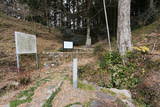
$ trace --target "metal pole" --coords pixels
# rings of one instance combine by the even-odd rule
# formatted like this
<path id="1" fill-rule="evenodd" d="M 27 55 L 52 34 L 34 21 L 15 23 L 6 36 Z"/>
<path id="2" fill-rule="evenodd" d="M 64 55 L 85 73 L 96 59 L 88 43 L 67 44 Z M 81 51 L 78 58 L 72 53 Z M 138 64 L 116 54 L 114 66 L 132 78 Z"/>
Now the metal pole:
<path id="1" fill-rule="evenodd" d="M 111 48 L 110 35 L 108 22 L 107 10 L 106 9 L 106 4 L 105 0 L 103 0 L 104 10 L 105 15 L 106 25 L 107 30 L 108 40 L 110 51 L 113 50 Z"/>
<path id="2" fill-rule="evenodd" d="M 20 67 L 19 60 L 19 56 L 20 55 L 16 54 L 17 61 L 17 65 L 18 73 L 20 71 Z"/>

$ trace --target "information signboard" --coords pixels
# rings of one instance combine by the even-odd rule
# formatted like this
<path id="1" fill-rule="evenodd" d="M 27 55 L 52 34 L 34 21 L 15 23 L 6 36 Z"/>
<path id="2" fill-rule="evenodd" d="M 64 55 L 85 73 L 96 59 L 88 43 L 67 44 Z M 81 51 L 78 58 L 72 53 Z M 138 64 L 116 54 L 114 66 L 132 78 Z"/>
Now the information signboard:
<path id="1" fill-rule="evenodd" d="M 19 54 L 24 54 L 37 53 L 36 38 L 36 36 L 34 35 L 23 33 L 19 32 L 15 32 L 15 36 L 16 48 L 16 53 Z"/>
<path id="2" fill-rule="evenodd" d="M 17 64 L 18 72 L 20 68 L 19 59 L 19 55 L 24 54 L 34 54 L 36 55 L 36 59 L 37 67 L 38 69 L 38 60 L 37 51 L 36 36 L 34 35 L 24 33 L 20 32 L 15 32 L 15 37 L 16 51 L 17 60 Z"/>
<path id="3" fill-rule="evenodd" d="M 64 49 L 73 49 L 73 42 L 71 41 L 64 41 Z"/>

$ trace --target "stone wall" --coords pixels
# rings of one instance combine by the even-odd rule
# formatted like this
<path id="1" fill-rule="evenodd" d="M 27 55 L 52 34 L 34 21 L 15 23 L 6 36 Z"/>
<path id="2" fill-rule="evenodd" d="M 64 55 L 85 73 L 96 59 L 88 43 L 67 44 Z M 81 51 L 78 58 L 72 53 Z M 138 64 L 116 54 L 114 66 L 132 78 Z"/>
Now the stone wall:
<path id="1" fill-rule="evenodd" d="M 70 61 L 74 58 L 83 58 L 87 57 L 86 58 L 93 55 L 92 52 L 93 54 L 93 49 L 89 48 L 88 49 L 86 48 L 83 48 L 79 49 L 74 49 L 73 51 L 67 52 L 44 52 L 41 54 L 40 55 L 40 59 L 41 65 L 46 66 L 55 67 L 53 66 L 58 66 L 62 64 Z"/>

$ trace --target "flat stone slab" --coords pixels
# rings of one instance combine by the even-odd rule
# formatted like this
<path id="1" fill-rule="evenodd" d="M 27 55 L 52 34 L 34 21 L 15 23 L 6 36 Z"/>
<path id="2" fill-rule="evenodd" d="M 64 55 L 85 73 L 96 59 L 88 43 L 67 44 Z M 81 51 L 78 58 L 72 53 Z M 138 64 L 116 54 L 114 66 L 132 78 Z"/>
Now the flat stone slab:
<path id="1" fill-rule="evenodd" d="M 76 104 L 71 106 L 69 107 L 83 107 L 83 106 L 79 104 Z"/>
<path id="2" fill-rule="evenodd" d="M 4 105 L 0 105 L 0 107 L 10 107 L 10 104 L 6 104 Z"/>
<path id="3" fill-rule="evenodd" d="M 99 101 L 92 101 L 90 105 L 90 107 L 106 107 L 104 103 Z"/>

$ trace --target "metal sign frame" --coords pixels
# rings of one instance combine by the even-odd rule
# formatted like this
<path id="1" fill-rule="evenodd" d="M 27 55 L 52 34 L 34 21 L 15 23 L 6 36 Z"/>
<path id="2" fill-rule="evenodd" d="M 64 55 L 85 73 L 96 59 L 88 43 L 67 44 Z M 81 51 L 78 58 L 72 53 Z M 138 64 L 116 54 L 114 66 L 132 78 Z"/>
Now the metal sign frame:
<path id="1" fill-rule="evenodd" d="M 23 54 L 35 54 L 36 56 L 35 57 L 37 69 L 38 69 L 38 58 L 37 49 L 37 45 L 36 36 L 34 35 L 24 33 L 20 32 L 15 32 L 15 38 L 16 52 L 17 65 L 18 73 L 20 70 L 20 60 L 19 56 Z M 36 46 L 33 48 L 35 48 L 34 52 L 26 52 L 28 51 L 20 52 L 19 49 L 18 42 L 18 38 L 19 34 L 18 36 L 19 33 L 22 37 L 23 34 L 24 37 L 29 36 L 27 37 L 32 37 L 35 41 L 34 45 Z"/>

